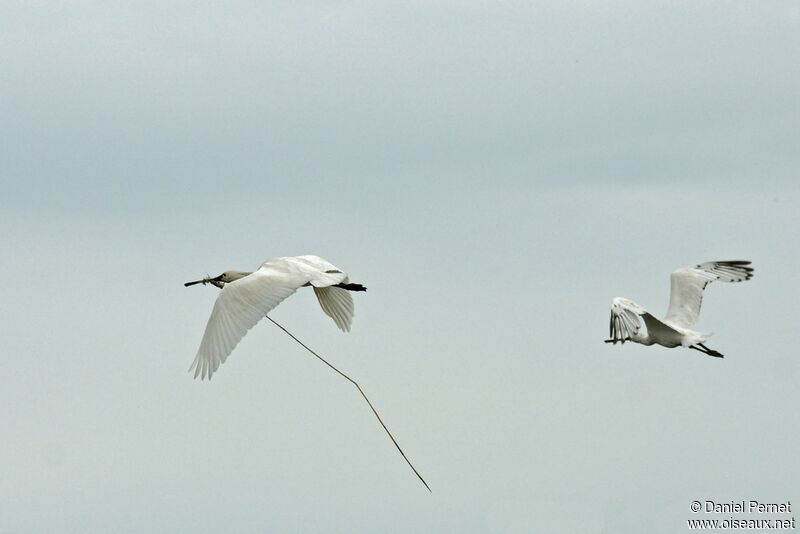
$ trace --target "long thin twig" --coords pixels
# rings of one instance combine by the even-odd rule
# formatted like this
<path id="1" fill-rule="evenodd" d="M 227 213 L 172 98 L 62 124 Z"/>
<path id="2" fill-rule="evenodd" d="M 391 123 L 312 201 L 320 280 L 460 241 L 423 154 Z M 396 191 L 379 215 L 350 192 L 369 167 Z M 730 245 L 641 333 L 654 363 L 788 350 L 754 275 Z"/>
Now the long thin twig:
<path id="1" fill-rule="evenodd" d="M 269 320 L 321 361 L 355 386 L 365 400 L 380 423 L 406 462 L 430 493 L 431 489 L 410 461 L 401 448 L 364 392 L 358 383 L 347 375 L 338 369 L 306 345 L 285 328 L 270 317 L 266 316 Z"/>

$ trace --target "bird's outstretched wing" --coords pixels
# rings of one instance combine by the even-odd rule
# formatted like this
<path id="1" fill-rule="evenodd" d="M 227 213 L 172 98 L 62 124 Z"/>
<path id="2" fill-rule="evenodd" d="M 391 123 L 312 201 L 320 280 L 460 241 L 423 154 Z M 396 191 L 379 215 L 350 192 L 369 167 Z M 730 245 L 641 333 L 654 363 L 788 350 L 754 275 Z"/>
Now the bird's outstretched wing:
<path id="1" fill-rule="evenodd" d="M 627 299 L 618 297 L 613 300 L 611 310 L 609 328 L 609 342 L 616 344 L 618 342 L 624 343 L 630 339 L 641 330 L 642 322 L 640 317 L 647 313 L 646 310 L 634 302 Z"/>
<path id="2" fill-rule="evenodd" d="M 629 341 L 637 334 L 639 334 L 643 324 L 646 328 L 646 335 L 655 336 L 663 339 L 671 337 L 681 337 L 680 332 L 676 331 L 673 327 L 658 319 L 637 303 L 625 298 L 617 297 L 612 303 L 610 323 L 610 338 L 606 343 L 613 343 Z"/>
<path id="3" fill-rule="evenodd" d="M 733 260 L 731 261 L 716 261 L 702 263 L 693 267 L 688 267 L 675 270 L 671 275 L 671 287 L 669 307 L 663 322 L 680 327 L 692 329 L 697 322 L 701 308 L 703 291 L 708 284 L 716 280 L 724 282 L 740 282 L 752 278 L 753 268 L 749 267 L 751 261 Z"/>
<path id="4" fill-rule="evenodd" d="M 265 264 L 257 271 L 245 277 L 225 285 L 216 300 L 195 359 L 189 371 L 194 371 L 194 377 L 209 378 L 227 358 L 247 332 L 281 302 L 306 283 L 308 279 L 282 269 L 275 269 Z"/>
<path id="5" fill-rule="evenodd" d="M 338 328 L 345 332 L 349 332 L 354 314 L 354 306 L 352 297 L 346 289 L 339 287 L 334 287 L 338 284 L 347 284 L 349 279 L 347 274 L 326 260 L 317 256 L 306 255 L 292 258 L 296 265 L 306 273 L 322 308 L 325 314 L 334 320 Z"/>
<path id="6" fill-rule="evenodd" d="M 313 288 L 324 313 L 333 319 L 337 326 L 344 332 L 349 332 L 354 314 L 354 306 L 352 297 L 349 291 L 338 287 L 330 286 L 321 288 L 317 287 Z"/>

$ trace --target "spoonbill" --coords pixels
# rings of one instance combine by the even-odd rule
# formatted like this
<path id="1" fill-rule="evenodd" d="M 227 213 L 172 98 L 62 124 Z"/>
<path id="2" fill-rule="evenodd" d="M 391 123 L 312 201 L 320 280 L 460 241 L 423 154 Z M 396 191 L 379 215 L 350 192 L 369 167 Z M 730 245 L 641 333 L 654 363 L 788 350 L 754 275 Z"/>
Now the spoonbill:
<path id="1" fill-rule="evenodd" d="M 229 270 L 219 275 L 185 283 L 185 287 L 201 284 L 211 284 L 221 289 L 210 316 L 197 354 L 189 370 L 194 372 L 194 378 L 210 379 L 248 331 L 264 317 L 272 322 L 313 355 L 356 387 L 403 458 L 427 489 L 431 491 L 428 485 L 407 457 L 359 384 L 315 352 L 267 314 L 299 288 L 308 286 L 312 287 L 325 314 L 329 316 L 342 331 L 349 332 L 354 312 L 354 306 L 350 292 L 367 291 L 363 285 L 350 282 L 347 274 L 329 262 L 317 256 L 306 255 L 294 257 L 282 257 L 266 260 L 256 272 Z"/>
<path id="2" fill-rule="evenodd" d="M 196 357 L 189 370 L 194 372 L 194 378 L 210 379 L 248 331 L 280 303 L 301 287 L 312 286 L 324 313 L 333 319 L 337 326 L 344 332 L 349 332 L 354 314 L 353 301 L 349 291 L 367 291 L 363 285 L 350 283 L 347 274 L 329 262 L 316 256 L 308 256 L 282 257 L 268 260 L 255 272 L 229 270 L 216 277 L 203 279 L 185 283 L 186 287 L 198 284 L 211 284 L 222 289 L 211 313 Z"/>
<path id="3" fill-rule="evenodd" d="M 656 344 L 669 348 L 680 346 L 696 350 L 714 357 L 723 358 L 723 354 L 709 348 L 704 344 L 712 334 L 693 331 L 698 319 L 705 287 L 710 283 L 716 280 L 723 282 L 740 282 L 751 279 L 753 275 L 753 268 L 749 267 L 750 261 L 732 260 L 704 262 L 693 267 L 680 268 L 671 273 L 671 287 L 669 307 L 666 315 L 663 320 L 659 320 L 638 304 L 626 298 L 618 297 L 612 301 L 610 320 L 610 338 L 604 343 L 613 343 L 631 341 L 646 345 Z M 642 319 L 646 328 L 642 331 Z"/>

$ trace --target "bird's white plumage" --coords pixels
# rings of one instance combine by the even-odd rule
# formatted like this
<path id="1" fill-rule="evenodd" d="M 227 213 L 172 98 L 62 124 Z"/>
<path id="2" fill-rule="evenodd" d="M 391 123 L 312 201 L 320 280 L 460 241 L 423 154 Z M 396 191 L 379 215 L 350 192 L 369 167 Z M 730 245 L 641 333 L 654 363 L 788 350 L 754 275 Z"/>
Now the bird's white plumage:
<path id="1" fill-rule="evenodd" d="M 215 303 L 194 362 L 190 368 L 195 377 L 209 378 L 227 358 L 246 333 L 280 303 L 304 285 L 312 285 L 323 310 L 344 331 L 349 331 L 354 313 L 353 301 L 347 290 L 330 286 L 348 282 L 347 274 L 325 260 L 316 256 L 278 257 L 264 262 L 258 270 L 249 274 L 240 272 L 241 278 L 225 283 Z"/>

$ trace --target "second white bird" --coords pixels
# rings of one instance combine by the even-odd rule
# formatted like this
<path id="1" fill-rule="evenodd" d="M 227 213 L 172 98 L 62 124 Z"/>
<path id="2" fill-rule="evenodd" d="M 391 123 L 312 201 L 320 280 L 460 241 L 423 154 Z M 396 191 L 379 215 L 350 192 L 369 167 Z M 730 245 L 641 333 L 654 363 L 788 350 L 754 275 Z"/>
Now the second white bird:
<path id="1" fill-rule="evenodd" d="M 740 282 L 752 278 L 753 269 L 749 267 L 750 261 L 734 260 L 706 262 L 695 266 L 678 269 L 671 274 L 671 288 L 669 308 L 664 319 L 660 321 L 638 304 L 628 299 L 620 297 L 613 299 L 610 320 L 610 338 L 605 343 L 613 343 L 631 341 L 646 345 L 658 344 L 670 348 L 681 346 L 697 350 L 714 357 L 723 358 L 722 354 L 705 346 L 704 343 L 711 334 L 694 331 L 700 312 L 704 289 L 711 282 L 717 280 L 724 282 Z M 644 321 L 645 330 L 641 329 Z"/>

